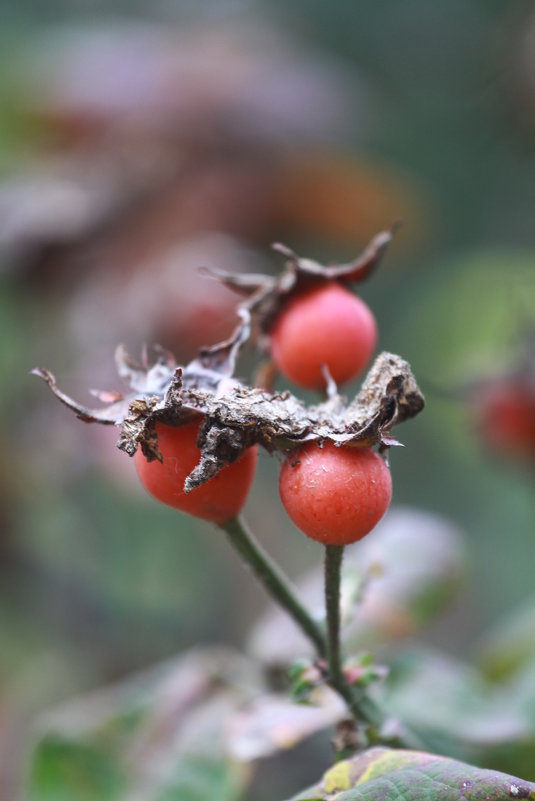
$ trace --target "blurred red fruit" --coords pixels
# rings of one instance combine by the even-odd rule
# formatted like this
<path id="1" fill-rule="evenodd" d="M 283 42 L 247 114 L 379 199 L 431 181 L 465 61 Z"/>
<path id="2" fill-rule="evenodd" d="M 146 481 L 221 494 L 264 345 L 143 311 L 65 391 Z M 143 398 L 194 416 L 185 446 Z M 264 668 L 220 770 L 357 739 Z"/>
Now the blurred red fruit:
<path id="1" fill-rule="evenodd" d="M 535 460 L 535 384 L 513 378 L 507 379 L 503 378 L 480 388 L 474 396 L 472 403 L 476 425 L 485 446 L 498 455 L 520 460 Z"/>

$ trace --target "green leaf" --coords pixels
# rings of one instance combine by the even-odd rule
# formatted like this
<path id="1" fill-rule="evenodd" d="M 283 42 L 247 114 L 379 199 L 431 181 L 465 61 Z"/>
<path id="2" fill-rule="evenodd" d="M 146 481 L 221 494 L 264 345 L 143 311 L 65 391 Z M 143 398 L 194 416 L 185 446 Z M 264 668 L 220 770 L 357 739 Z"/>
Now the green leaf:
<path id="1" fill-rule="evenodd" d="M 243 704 L 257 693 L 257 678 L 253 667 L 239 656 L 221 649 L 207 649 L 197 651 L 153 669 L 146 674 L 70 704 L 42 721 L 30 765 L 27 795 L 28 801 L 117 801 L 127 798 L 153 801 L 236 801 L 241 795 L 249 775 L 248 768 L 231 757 L 226 744 L 229 723 Z"/>
<path id="2" fill-rule="evenodd" d="M 310 704 L 295 703 L 284 694 L 274 693 L 263 694 L 249 703 L 233 718 L 227 731 L 229 752 L 238 759 L 247 762 L 270 756 L 278 752 L 292 748 L 312 735 L 334 725 L 347 717 L 347 709 L 340 697 L 327 687 L 321 686 L 314 689 L 310 697 Z"/>
<path id="3" fill-rule="evenodd" d="M 535 265 L 532 254 L 518 250 L 497 250 L 467 254 L 443 266 L 439 278 L 435 272 L 424 280 L 420 289 L 425 302 L 416 302 L 410 305 L 410 319 L 405 326 L 409 334 L 404 345 L 411 354 L 411 362 L 418 365 L 418 375 L 431 378 L 436 383 L 437 365 L 440 365 L 442 386 L 447 386 L 453 380 L 474 376 L 474 368 L 493 374 L 501 367 L 510 365 L 511 351 L 515 349 L 521 329 L 533 319 L 532 305 L 535 288 Z M 433 348 L 421 335 L 421 331 L 433 331 Z M 481 302 L 483 287 L 485 302 Z"/>
<path id="4" fill-rule="evenodd" d="M 44 737 L 35 753 L 32 768 L 31 787 L 28 797 L 30 801 L 68 801 L 74 798 L 78 801 L 91 801 L 99 797 L 102 801 L 111 801 L 119 796 L 125 785 L 119 770 L 115 769 L 113 764 L 102 753 L 83 744 L 70 742 L 58 736 Z"/>
<path id="5" fill-rule="evenodd" d="M 314 798 L 323 801 L 428 801 L 504 801 L 512 799 L 535 799 L 535 784 L 496 771 L 480 769 L 449 758 L 420 752 L 375 748 L 367 751 L 350 760 L 339 763 L 325 773 L 321 781 L 314 787 L 295 797 L 292 801 L 309 801 Z"/>
<path id="6" fill-rule="evenodd" d="M 392 664 L 389 676 L 381 689 L 384 706 L 418 732 L 428 747 L 450 756 L 520 774 L 531 780 L 535 779 L 533 760 L 535 745 L 535 665 L 508 685 L 492 683 L 476 667 L 431 650 L 415 649 L 398 656 Z"/>
<path id="7" fill-rule="evenodd" d="M 461 750 L 471 743 L 478 742 L 482 735 L 486 740 L 506 737 L 509 732 L 509 718 L 500 699 L 499 691 L 491 686 L 476 668 L 434 650 L 421 647 L 406 651 L 396 657 L 390 665 L 390 674 L 383 687 L 383 700 L 385 707 L 414 727 L 426 737 L 443 737 L 440 749 L 444 753 L 444 740 L 452 741 L 458 746 L 453 755 L 466 757 L 468 752 Z M 496 725 L 491 725 L 491 719 L 503 720 L 503 730 L 496 730 Z M 451 753 L 450 746 L 446 750 Z"/>
<path id="8" fill-rule="evenodd" d="M 227 759 L 204 756 L 192 753 L 179 760 L 167 779 L 166 786 L 154 796 L 155 801 L 232 801 L 241 797 L 244 784 L 244 777 L 248 774 L 243 770 L 238 770 Z"/>
<path id="9" fill-rule="evenodd" d="M 531 662 L 535 660 L 535 640 L 533 636 L 535 629 L 535 597 L 531 597 L 521 606 L 513 610 L 497 622 L 481 641 L 478 648 L 480 661 L 486 673 L 494 679 L 504 679 Z"/>

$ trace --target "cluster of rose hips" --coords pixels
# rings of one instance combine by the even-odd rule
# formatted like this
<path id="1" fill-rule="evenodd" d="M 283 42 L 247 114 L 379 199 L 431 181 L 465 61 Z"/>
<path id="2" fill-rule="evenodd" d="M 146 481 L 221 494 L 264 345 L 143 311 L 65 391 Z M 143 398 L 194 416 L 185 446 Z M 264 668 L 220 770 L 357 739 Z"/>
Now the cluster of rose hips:
<path id="1" fill-rule="evenodd" d="M 303 388 L 325 390 L 328 374 L 337 385 L 355 378 L 365 369 L 373 354 L 377 339 L 377 325 L 369 307 L 340 281 L 319 277 L 297 286 L 282 298 L 267 331 L 271 359 L 281 374 Z M 357 541 L 371 531 L 386 512 L 391 499 L 392 488 L 390 472 L 384 460 L 370 448 L 311 441 L 291 451 L 282 466 L 279 485 L 281 500 L 291 519 L 306 535 L 327 545 L 344 545 Z M 208 481 L 190 492 L 184 491 L 184 482 L 201 458 L 197 444 L 200 420 L 174 427 L 158 422 L 156 430 L 162 460 L 148 461 L 138 448 L 135 461 L 140 480 L 149 493 L 162 502 L 190 514 L 222 525 L 238 515 L 244 504 L 253 480 L 257 461 L 257 445 L 247 449 L 238 460 L 226 466 Z"/>

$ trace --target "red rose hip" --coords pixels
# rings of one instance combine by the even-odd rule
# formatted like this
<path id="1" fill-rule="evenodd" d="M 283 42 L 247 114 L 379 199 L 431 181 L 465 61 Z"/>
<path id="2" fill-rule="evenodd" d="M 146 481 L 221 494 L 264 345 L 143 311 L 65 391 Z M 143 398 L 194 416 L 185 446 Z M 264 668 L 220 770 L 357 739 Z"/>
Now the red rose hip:
<path id="1" fill-rule="evenodd" d="M 390 503 L 392 492 L 390 471 L 381 457 L 375 451 L 345 446 L 339 447 L 327 442 L 322 449 L 313 441 L 291 453 L 281 468 L 279 487 L 282 503 L 293 522 L 308 536 L 327 545 L 346 545 L 359 540 L 372 530 L 386 512 Z"/>
<path id="2" fill-rule="evenodd" d="M 363 301 L 337 282 L 333 281 L 317 285 L 290 298 L 276 319 L 271 332 L 271 356 L 276 366 L 283 375 L 302 387 L 320 389 L 326 387 L 321 365 L 326 365 L 336 383 L 341 384 L 355 377 L 363 371 L 373 354 L 377 341 L 377 325 L 371 310 Z"/>
<path id="3" fill-rule="evenodd" d="M 528 380 L 503 378 L 489 383 L 479 389 L 472 399 L 474 420 L 481 438 L 487 448 L 495 454 L 514 460 L 535 461 L 535 383 Z"/>
<path id="4" fill-rule="evenodd" d="M 148 462 L 142 452 L 138 450 L 134 458 L 139 477 L 146 490 L 155 498 L 165 504 L 197 517 L 220 524 L 224 523 L 237 515 L 243 507 L 253 480 L 257 461 L 257 446 L 251 447 L 235 462 L 227 466 L 207 482 L 186 494 L 184 490 L 185 479 L 200 461 L 200 451 L 196 444 L 200 422 L 196 421 L 185 425 L 174 427 L 157 423 L 158 445 L 163 457 L 163 463 L 156 460 Z"/>

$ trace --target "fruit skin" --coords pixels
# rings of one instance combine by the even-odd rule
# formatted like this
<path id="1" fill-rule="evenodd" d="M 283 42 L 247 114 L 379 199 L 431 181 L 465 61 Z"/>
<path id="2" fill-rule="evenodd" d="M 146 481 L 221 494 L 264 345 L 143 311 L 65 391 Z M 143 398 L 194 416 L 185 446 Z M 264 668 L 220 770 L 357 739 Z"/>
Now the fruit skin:
<path id="1" fill-rule="evenodd" d="M 148 462 L 139 448 L 134 457 L 138 474 L 142 484 L 151 495 L 163 503 L 197 517 L 220 524 L 224 523 L 237 515 L 243 507 L 253 480 L 257 461 L 258 450 L 256 446 L 250 448 L 235 462 L 225 467 L 214 477 L 189 493 L 184 493 L 184 481 L 200 460 L 200 450 L 196 444 L 200 422 L 196 421 L 175 428 L 157 422 L 158 445 L 163 457 L 163 462 L 155 461 Z"/>
<path id="2" fill-rule="evenodd" d="M 292 521 L 308 536 L 327 545 L 346 545 L 359 540 L 372 530 L 388 509 L 392 493 L 392 485 L 390 471 L 379 455 L 370 449 L 353 448 L 347 446 L 339 447 L 327 442 L 322 449 L 313 441 L 291 453 L 284 463 L 280 474 L 279 489 L 282 502 Z"/>
<path id="3" fill-rule="evenodd" d="M 363 301 L 337 282 L 332 281 L 314 286 L 290 298 L 276 319 L 271 332 L 271 356 L 279 371 L 285 376 L 304 388 L 323 389 L 326 383 L 320 367 L 326 364 L 335 383 L 341 384 L 357 376 L 365 368 L 374 352 L 377 341 L 377 325 L 371 310 Z"/>

